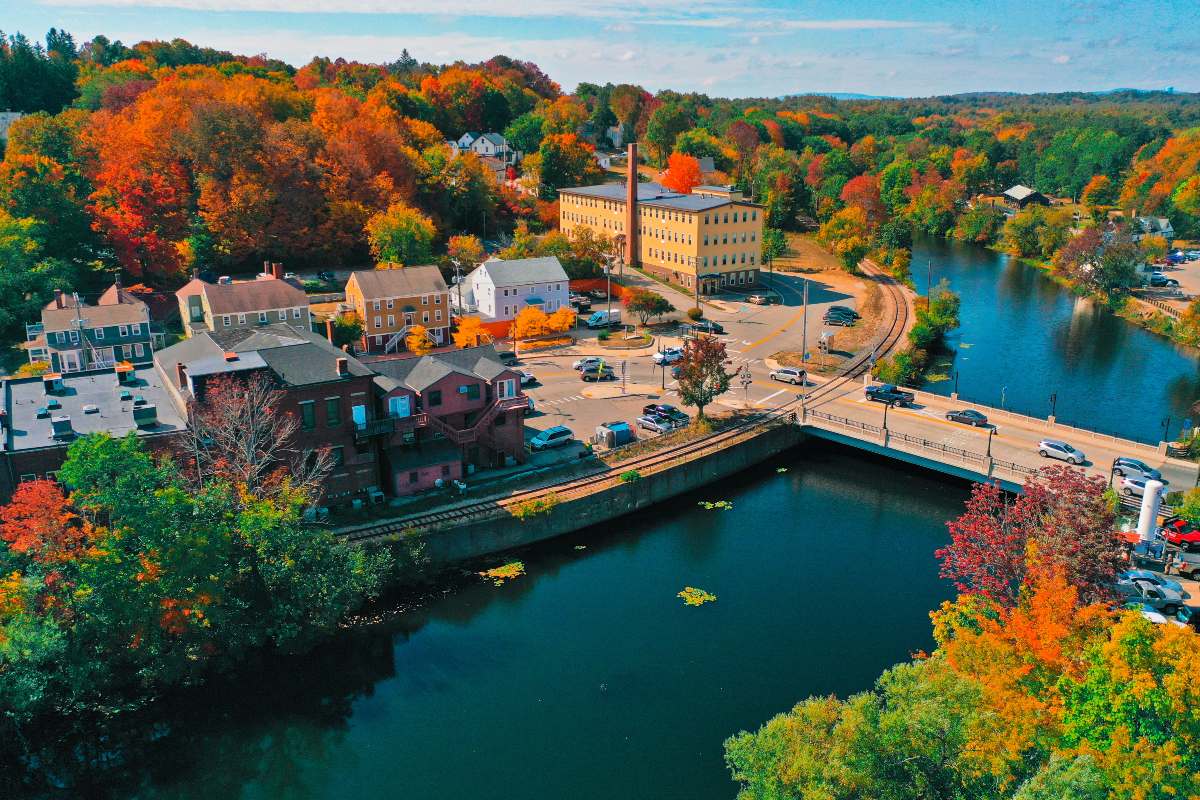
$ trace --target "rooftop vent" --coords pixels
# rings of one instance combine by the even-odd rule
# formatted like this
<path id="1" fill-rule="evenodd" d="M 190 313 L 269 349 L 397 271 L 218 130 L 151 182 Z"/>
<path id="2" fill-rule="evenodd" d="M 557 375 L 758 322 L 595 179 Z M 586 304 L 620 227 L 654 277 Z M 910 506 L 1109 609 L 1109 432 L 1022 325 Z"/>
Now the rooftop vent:
<path id="1" fill-rule="evenodd" d="M 157 410 L 155 404 L 145 404 L 147 405 L 137 406 L 133 409 L 133 417 L 136 427 L 143 429 L 153 427 L 157 424 Z"/>
<path id="2" fill-rule="evenodd" d="M 224 358 L 226 362 L 232 362 L 237 361 L 239 357 L 237 353 L 232 351 L 226 351 L 224 354 Z"/>
<path id="3" fill-rule="evenodd" d="M 63 382 L 62 375 L 58 373 L 48 373 L 43 376 L 43 383 L 45 394 L 54 394 L 63 391 Z"/>
<path id="4" fill-rule="evenodd" d="M 67 415 L 55 416 L 51 418 L 52 430 L 52 437 L 57 440 L 71 438 L 74 434 L 71 424 L 71 418 Z"/>

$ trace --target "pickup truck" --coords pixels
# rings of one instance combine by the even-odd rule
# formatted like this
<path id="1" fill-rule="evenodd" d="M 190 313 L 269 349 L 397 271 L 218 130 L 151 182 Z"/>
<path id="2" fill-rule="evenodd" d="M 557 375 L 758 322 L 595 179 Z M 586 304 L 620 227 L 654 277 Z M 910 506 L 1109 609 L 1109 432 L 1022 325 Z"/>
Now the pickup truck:
<path id="1" fill-rule="evenodd" d="M 1180 594 L 1168 588 L 1156 586 L 1148 581 L 1133 580 L 1131 581 L 1119 581 L 1116 586 L 1118 592 L 1130 600 L 1148 605 L 1168 616 L 1172 616 L 1183 604 Z"/>
<path id="2" fill-rule="evenodd" d="M 868 400 L 906 407 L 911 406 L 916 398 L 912 392 L 902 390 L 891 384 L 869 385 L 865 390 L 865 395 Z"/>

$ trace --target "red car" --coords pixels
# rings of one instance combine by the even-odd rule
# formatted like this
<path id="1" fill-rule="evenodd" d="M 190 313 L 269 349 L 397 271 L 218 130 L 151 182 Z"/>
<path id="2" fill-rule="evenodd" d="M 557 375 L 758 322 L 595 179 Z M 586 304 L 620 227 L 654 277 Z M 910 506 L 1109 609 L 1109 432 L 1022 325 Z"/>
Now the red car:
<path id="1" fill-rule="evenodd" d="M 1195 529 L 1184 520 L 1177 519 L 1160 528 L 1161 534 L 1167 542 L 1188 551 L 1200 549 L 1200 530 Z"/>

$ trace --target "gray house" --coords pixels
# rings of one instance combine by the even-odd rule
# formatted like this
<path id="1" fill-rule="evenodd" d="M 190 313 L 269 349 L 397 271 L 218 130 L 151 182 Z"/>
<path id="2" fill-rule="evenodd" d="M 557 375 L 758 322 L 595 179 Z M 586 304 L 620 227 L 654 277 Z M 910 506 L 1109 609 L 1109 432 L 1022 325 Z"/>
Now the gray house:
<path id="1" fill-rule="evenodd" d="M 116 284 L 100 297 L 96 305 L 88 305 L 76 294 L 68 296 L 56 289 L 55 298 L 42 310 L 41 323 L 26 325 L 29 361 L 49 363 L 51 372 L 65 373 L 109 369 L 121 362 L 142 365 L 151 364 L 155 346 L 163 346 L 164 334 L 151 323 L 148 305 Z"/>

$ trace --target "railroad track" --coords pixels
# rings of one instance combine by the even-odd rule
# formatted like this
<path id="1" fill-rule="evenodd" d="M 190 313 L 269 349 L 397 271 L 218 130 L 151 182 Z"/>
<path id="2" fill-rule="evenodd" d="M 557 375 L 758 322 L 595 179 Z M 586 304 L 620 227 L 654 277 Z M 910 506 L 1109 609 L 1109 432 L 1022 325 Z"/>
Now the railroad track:
<path id="1" fill-rule="evenodd" d="M 772 409 L 750 415 L 731 426 L 702 438 L 626 460 L 615 466 L 585 477 L 565 480 L 548 486 L 516 492 L 502 499 L 491 499 L 408 517 L 347 532 L 343 538 L 352 542 L 364 542 L 397 534 L 410 529 L 436 528 L 463 523 L 513 505 L 546 498 L 552 495 L 561 500 L 568 500 L 617 483 L 620 474 L 632 470 L 652 472 L 683 458 L 719 448 L 767 424 L 794 416 L 804 403 L 827 399 L 869 369 L 875 356 L 887 354 L 902 339 L 909 316 L 908 305 L 899 282 L 871 264 L 865 271 L 876 276 L 893 303 L 888 326 L 871 347 L 846 364 L 836 377 L 802 398 L 796 397 Z"/>

